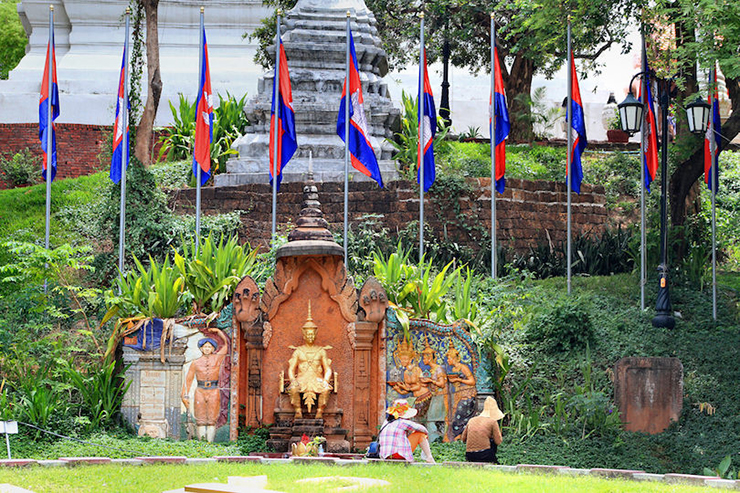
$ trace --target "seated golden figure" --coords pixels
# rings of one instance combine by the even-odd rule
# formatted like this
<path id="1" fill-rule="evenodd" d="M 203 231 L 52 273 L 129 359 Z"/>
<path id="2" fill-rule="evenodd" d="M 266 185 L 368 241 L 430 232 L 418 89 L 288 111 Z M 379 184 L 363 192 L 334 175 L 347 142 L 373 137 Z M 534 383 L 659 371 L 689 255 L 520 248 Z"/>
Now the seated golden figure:
<path id="1" fill-rule="evenodd" d="M 313 322 L 311 315 L 311 310 L 309 301 L 307 319 L 302 329 L 305 344 L 298 347 L 288 346 L 294 350 L 289 362 L 288 373 L 290 383 L 288 389 L 291 404 L 295 411 L 295 419 L 303 418 L 301 396 L 302 394 L 309 413 L 313 406 L 317 405 L 316 419 L 322 418 L 324 409 L 327 403 L 332 387 L 330 380 L 332 376 L 331 361 L 327 356 L 327 350 L 333 348 L 329 346 L 318 346 L 314 344 L 318 328 Z"/>

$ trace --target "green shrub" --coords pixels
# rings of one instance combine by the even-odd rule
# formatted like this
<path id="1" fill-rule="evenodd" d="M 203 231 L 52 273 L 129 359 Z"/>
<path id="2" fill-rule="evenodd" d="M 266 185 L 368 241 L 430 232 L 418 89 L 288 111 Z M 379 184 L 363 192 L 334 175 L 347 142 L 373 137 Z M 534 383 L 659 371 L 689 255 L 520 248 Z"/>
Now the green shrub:
<path id="1" fill-rule="evenodd" d="M 584 305 L 585 300 L 579 297 L 571 296 L 563 296 L 556 299 L 551 305 L 544 307 L 542 311 L 533 318 L 527 331 L 529 341 L 549 352 L 567 352 L 584 349 L 593 340 L 594 332 L 592 320 L 588 310 Z"/>
<path id="2" fill-rule="evenodd" d="M 245 132 L 249 123 L 243 111 L 247 95 L 237 99 L 232 94 L 227 93 L 226 99 L 219 94 L 219 103 L 214 109 L 214 118 L 211 147 L 212 174 L 216 174 L 224 171 L 225 163 L 229 156 L 237 152 L 231 149 L 232 143 Z M 159 140 L 162 144 L 160 151 L 160 159 L 166 155 L 168 161 L 191 160 L 195 136 L 195 125 L 196 101 L 190 103 L 184 95 L 179 94 L 179 109 L 169 102 L 174 122 L 173 127 L 164 129 L 164 134 Z"/>
<path id="3" fill-rule="evenodd" d="M 4 157 L 0 157 L 0 172 L 5 180 L 13 186 L 17 187 L 22 186 L 32 185 L 40 182 L 42 178 L 41 175 L 42 169 L 40 157 L 32 153 L 29 148 L 25 148 L 12 156 L 10 159 Z"/>
<path id="4" fill-rule="evenodd" d="M 416 180 L 419 142 L 418 133 L 418 108 L 417 99 L 404 92 L 402 94 L 402 101 L 403 111 L 401 119 L 401 131 L 395 134 L 394 139 L 387 141 L 396 148 L 396 153 L 393 158 L 396 162 L 401 175 L 410 180 Z M 448 143 L 444 140 L 450 128 L 445 126 L 444 119 L 438 116 L 437 121 L 437 130 L 433 142 L 435 152 L 443 152 Z"/>
<path id="5" fill-rule="evenodd" d="M 253 428 L 247 427 L 239 430 L 239 434 L 236 445 L 242 455 L 248 455 L 255 452 L 272 452 L 271 448 L 267 446 L 267 441 L 270 437 L 269 428 Z"/>

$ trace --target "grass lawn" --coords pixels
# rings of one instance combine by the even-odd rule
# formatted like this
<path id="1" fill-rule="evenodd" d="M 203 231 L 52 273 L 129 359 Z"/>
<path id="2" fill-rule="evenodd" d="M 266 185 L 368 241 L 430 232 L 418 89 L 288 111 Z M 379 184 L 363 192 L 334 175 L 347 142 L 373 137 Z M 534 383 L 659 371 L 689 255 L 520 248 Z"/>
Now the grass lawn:
<path id="1" fill-rule="evenodd" d="M 333 476 L 379 478 L 392 483 L 379 491 L 408 493 L 418 491 L 453 492 L 528 491 L 568 492 L 577 491 L 600 492 L 679 492 L 708 491 L 704 488 L 658 483 L 600 479 L 588 477 L 568 477 L 549 475 L 511 474 L 496 471 L 446 467 L 406 467 L 402 465 L 378 464 L 348 467 L 317 465 L 273 465 L 216 463 L 207 465 L 180 465 L 122 466 L 115 465 L 54 468 L 35 467 L 22 469 L 0 470 L 0 484 L 9 483 L 29 489 L 37 493 L 62 491 L 66 493 L 96 491 L 146 493 L 181 488 L 187 484 L 211 482 L 226 483 L 228 476 L 245 476 L 268 475 L 268 489 L 290 492 L 303 492 L 309 489 L 313 492 L 332 491 L 348 484 L 341 480 L 308 486 L 295 481 L 305 478 Z"/>

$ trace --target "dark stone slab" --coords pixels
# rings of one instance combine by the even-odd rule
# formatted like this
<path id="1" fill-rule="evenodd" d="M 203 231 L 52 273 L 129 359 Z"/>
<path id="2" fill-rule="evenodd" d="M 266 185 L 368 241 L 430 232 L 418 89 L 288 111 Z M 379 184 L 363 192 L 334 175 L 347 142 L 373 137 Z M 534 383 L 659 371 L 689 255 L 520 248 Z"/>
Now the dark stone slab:
<path id="1" fill-rule="evenodd" d="M 655 358 L 629 357 L 620 359 L 615 366 L 615 398 L 626 430 L 643 432 L 653 434 L 659 433 L 666 429 L 672 421 L 677 421 L 681 412 L 683 401 L 683 366 L 678 358 Z"/>
<path id="2" fill-rule="evenodd" d="M 555 474 L 564 469 L 568 469 L 568 466 L 546 465 L 523 464 L 519 464 L 515 467 L 517 468 L 517 472 L 521 472 L 537 474 Z"/>
<path id="3" fill-rule="evenodd" d="M 642 470 L 627 470 L 619 469 L 597 468 L 593 468 L 588 472 L 592 475 L 610 478 L 629 479 L 633 479 L 633 474 L 641 474 L 646 472 Z"/>
<path id="4" fill-rule="evenodd" d="M 154 456 L 150 457 L 136 457 L 146 464 L 183 464 L 187 461 L 187 457 L 183 456 Z"/>

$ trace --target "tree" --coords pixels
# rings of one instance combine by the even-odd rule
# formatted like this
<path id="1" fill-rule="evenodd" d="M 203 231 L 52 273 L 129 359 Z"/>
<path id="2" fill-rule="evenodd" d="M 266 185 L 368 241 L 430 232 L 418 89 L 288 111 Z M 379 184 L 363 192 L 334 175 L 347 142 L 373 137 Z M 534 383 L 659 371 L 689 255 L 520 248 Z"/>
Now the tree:
<path id="1" fill-rule="evenodd" d="M 691 199 L 695 194 L 696 186 L 704 186 L 698 181 L 704 172 L 703 136 L 697 137 L 688 133 L 685 112 L 681 109 L 685 103 L 698 96 L 697 91 L 707 79 L 707 72 L 716 62 L 724 75 L 732 110 L 729 119 L 722 124 L 722 142 L 726 145 L 740 133 L 740 59 L 737 52 L 740 41 L 740 4 L 733 0 L 660 0 L 646 15 L 646 25 L 654 27 L 652 35 L 656 35 L 655 26 L 673 26 L 675 33 L 671 45 L 662 45 L 661 56 L 655 63 L 663 76 L 675 78 L 679 87 L 677 101 L 678 132 L 669 183 L 671 222 L 673 226 L 683 226 L 691 210 L 695 209 Z M 706 100 L 706 91 L 700 95 Z"/>
<path id="2" fill-rule="evenodd" d="M 375 14 L 377 25 L 391 68 L 400 69 L 416 63 L 420 30 L 419 13 L 425 12 L 425 34 L 428 62 L 434 62 L 441 58 L 444 38 L 449 39 L 451 50 L 450 61 L 455 66 L 469 69 L 473 73 L 490 71 L 490 14 L 493 7 L 496 14 L 499 55 L 505 63 L 501 64 L 511 114 L 520 117 L 514 119 L 510 136 L 514 141 L 531 141 L 533 137 L 530 96 L 533 76 L 538 72 L 550 76 L 561 67 L 566 57 L 566 21 L 569 11 L 572 17 L 572 34 L 575 56 L 585 61 L 588 68 L 593 70 L 597 57 L 616 43 L 627 48 L 626 35 L 630 17 L 635 8 L 636 0 L 572 0 L 566 7 L 561 0 L 501 0 L 494 6 L 487 0 L 429 0 L 422 2 L 410 2 L 406 0 L 365 0 L 367 7 Z M 275 20 L 274 14 L 251 36 L 261 44 L 255 59 L 266 68 L 273 63 L 265 48 L 274 42 Z M 263 0 L 264 5 L 288 10 L 295 5 L 296 0 Z"/>
<path id="3" fill-rule="evenodd" d="M 156 115 L 162 91 L 162 84 L 160 70 L 158 31 L 158 8 L 159 0 L 136 0 L 143 6 L 146 18 L 146 29 L 147 81 L 148 93 L 142 116 L 136 131 L 135 155 L 146 167 L 151 163 L 151 154 L 154 122 Z"/>
<path id="4" fill-rule="evenodd" d="M 516 141 L 531 141 L 533 137 L 530 98 L 533 75 L 540 73 L 550 77 L 561 67 L 566 58 L 566 20 L 571 15 L 573 49 L 576 57 L 585 61 L 588 69 L 593 71 L 598 56 L 615 44 L 627 49 L 626 32 L 637 2 L 629 0 L 575 0 L 565 3 L 558 0 L 501 0 L 495 6 L 484 0 L 429 0 L 421 4 L 398 0 L 366 0 L 367 5 L 376 15 L 379 31 L 392 65 L 401 67 L 414 60 L 418 49 L 419 27 L 418 15 L 423 9 L 425 13 L 425 36 L 429 62 L 441 58 L 443 40 L 447 37 L 451 46 L 450 62 L 455 66 L 467 68 L 473 73 L 490 71 L 490 13 L 494 9 L 497 26 L 497 41 L 510 112 L 514 117 L 510 138 Z"/>
<path id="5" fill-rule="evenodd" d="M 0 0 L 0 25 L 4 27 L 0 31 L 0 79 L 7 79 L 10 71 L 18 64 L 25 54 L 25 48 L 28 41 L 16 10 L 16 0 Z"/>

